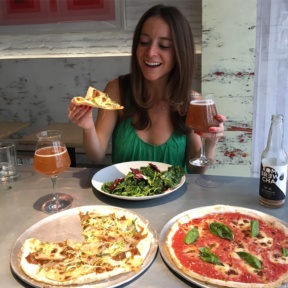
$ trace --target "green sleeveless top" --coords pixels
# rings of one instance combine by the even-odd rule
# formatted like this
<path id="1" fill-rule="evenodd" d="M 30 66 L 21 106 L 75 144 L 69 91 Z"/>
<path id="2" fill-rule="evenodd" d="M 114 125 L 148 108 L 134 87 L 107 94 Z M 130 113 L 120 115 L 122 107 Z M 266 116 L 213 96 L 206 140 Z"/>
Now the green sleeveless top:
<path id="1" fill-rule="evenodd" d="M 134 128 L 131 124 L 132 118 L 127 119 L 119 122 L 115 128 L 113 132 L 112 139 L 112 163 L 114 164 L 122 162 L 135 161 L 152 161 L 166 163 L 172 165 L 178 165 L 182 167 L 186 170 L 185 158 L 186 150 L 186 134 L 181 135 L 174 132 L 165 144 L 155 146 L 145 142 L 139 137 Z"/>

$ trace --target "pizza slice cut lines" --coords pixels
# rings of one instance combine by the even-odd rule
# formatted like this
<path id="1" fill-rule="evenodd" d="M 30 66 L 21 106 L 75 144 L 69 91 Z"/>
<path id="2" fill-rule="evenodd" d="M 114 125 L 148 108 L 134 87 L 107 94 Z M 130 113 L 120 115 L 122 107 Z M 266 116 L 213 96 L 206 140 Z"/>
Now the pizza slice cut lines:
<path id="1" fill-rule="evenodd" d="M 287 251 L 288 247 L 288 228 L 273 217 L 263 213 L 254 213 L 252 210 L 222 205 L 215 205 L 215 206 L 200 208 L 188 215 L 184 215 L 171 226 L 166 239 L 166 248 L 174 264 L 189 277 L 212 284 L 219 285 L 222 287 L 251 287 L 255 288 L 278 287 L 283 283 L 288 282 L 288 255 L 284 255 L 282 251 Z M 199 235 L 196 241 L 190 244 L 185 243 L 184 239 L 190 229 L 194 229 L 198 229 Z"/>
<path id="2" fill-rule="evenodd" d="M 79 214 L 82 230 L 83 241 L 69 240 L 58 242 L 46 242 L 33 238 L 28 238 L 22 246 L 21 267 L 28 276 L 37 281 L 53 285 L 66 285 L 90 283 L 96 281 L 100 281 L 122 273 L 139 270 L 149 252 L 151 244 L 154 239 L 146 224 L 136 215 L 127 211 L 114 211 L 110 213 L 108 209 L 108 213 L 93 211 L 85 212 L 79 210 Z"/>

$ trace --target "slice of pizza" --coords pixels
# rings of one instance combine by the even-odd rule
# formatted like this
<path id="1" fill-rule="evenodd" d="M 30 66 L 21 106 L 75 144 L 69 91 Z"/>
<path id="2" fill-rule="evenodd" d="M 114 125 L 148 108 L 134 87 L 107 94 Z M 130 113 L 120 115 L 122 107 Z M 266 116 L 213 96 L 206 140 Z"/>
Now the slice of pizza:
<path id="1" fill-rule="evenodd" d="M 97 253 L 99 245 L 99 243 L 89 244 L 82 242 L 76 242 L 71 240 L 59 242 L 47 242 L 32 238 L 28 238 L 23 245 L 23 253 L 21 259 L 21 266 L 24 272 L 33 279 L 40 282 L 50 284 L 54 286 L 90 283 L 96 281 L 100 281 L 121 273 L 127 272 L 128 270 L 122 267 L 118 267 L 116 261 L 109 261 L 104 256 Z"/>
<path id="2" fill-rule="evenodd" d="M 105 93 L 97 89 L 90 86 L 87 91 L 86 97 L 85 98 L 81 96 L 75 96 L 72 100 L 73 103 L 78 106 L 80 105 L 84 105 L 92 107 L 104 109 L 109 110 L 116 110 L 123 109 L 124 107 L 118 103 L 114 101 Z"/>

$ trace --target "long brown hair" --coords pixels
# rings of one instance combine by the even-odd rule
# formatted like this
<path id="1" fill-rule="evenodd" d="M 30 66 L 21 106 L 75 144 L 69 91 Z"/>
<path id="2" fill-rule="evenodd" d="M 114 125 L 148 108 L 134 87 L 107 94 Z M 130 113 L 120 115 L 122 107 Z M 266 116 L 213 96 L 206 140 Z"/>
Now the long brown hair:
<path id="1" fill-rule="evenodd" d="M 133 38 L 130 71 L 130 84 L 132 97 L 130 97 L 130 110 L 123 113 L 132 115 L 135 113 L 140 117 L 136 117 L 137 120 L 133 122 L 134 127 L 139 130 L 147 128 L 151 123 L 147 111 L 152 105 L 152 100 L 149 94 L 145 93 L 144 82 L 144 78 L 137 60 L 136 50 L 139 44 L 142 27 L 147 19 L 154 16 L 159 16 L 170 26 L 175 54 L 175 65 L 169 74 L 166 90 L 166 96 L 172 112 L 171 116 L 172 122 L 176 132 L 182 133 L 186 133 L 191 130 L 185 125 L 185 118 L 190 100 L 194 70 L 194 60 L 195 54 L 194 45 L 194 41 L 190 25 L 182 13 L 176 8 L 172 6 L 160 5 L 156 5 L 146 11 L 139 21 L 135 29 Z M 120 80 L 120 90 L 123 87 Z"/>

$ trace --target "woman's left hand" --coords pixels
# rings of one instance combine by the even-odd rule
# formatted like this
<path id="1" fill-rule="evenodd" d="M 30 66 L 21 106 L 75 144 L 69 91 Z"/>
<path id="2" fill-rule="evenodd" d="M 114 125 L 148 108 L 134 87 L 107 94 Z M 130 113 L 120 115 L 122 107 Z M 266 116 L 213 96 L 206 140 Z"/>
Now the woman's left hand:
<path id="1" fill-rule="evenodd" d="M 209 128 L 209 132 L 195 131 L 194 132 L 200 136 L 204 138 L 205 138 L 209 139 L 213 141 L 217 139 L 217 140 L 221 137 L 223 136 L 224 128 L 224 124 L 223 124 L 226 120 L 226 116 L 219 114 L 218 113 L 215 117 L 218 122 L 219 122 L 219 126 L 211 127 Z"/>

